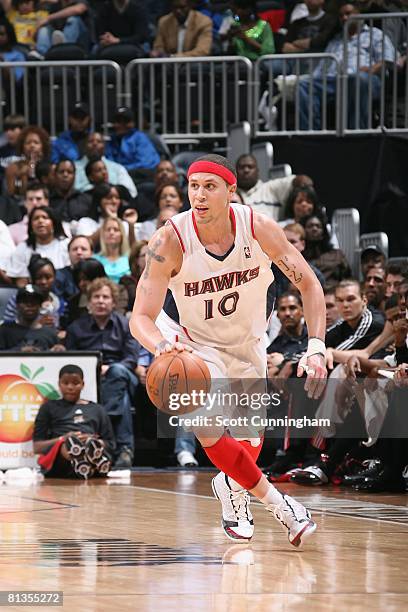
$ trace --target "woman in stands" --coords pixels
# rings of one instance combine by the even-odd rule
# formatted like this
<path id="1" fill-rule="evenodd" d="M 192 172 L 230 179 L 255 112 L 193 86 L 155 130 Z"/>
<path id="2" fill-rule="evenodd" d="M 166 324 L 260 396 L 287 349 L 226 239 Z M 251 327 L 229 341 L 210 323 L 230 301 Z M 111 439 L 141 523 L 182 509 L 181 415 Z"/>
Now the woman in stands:
<path id="1" fill-rule="evenodd" d="M 41 206 L 32 210 L 29 216 L 28 227 L 28 237 L 26 241 L 20 243 L 10 257 L 6 267 L 6 273 L 9 278 L 14 279 L 18 287 L 25 286 L 29 281 L 29 265 L 32 255 L 36 253 L 51 260 L 56 270 L 63 268 L 70 264 L 68 253 L 68 240 L 60 222 L 55 217 L 54 213 L 51 208 L 45 206 Z"/>
<path id="2" fill-rule="evenodd" d="M 95 246 L 99 245 L 101 227 L 104 221 L 109 218 L 117 218 L 122 217 L 123 213 L 130 211 L 136 214 L 135 221 L 132 216 L 133 224 L 137 219 L 137 213 L 134 209 L 126 207 L 130 198 L 127 190 L 121 186 L 112 185 L 108 183 L 102 183 L 95 187 L 92 194 L 92 216 L 82 218 L 77 225 L 75 233 L 89 236 Z M 132 241 L 132 235 L 129 236 L 129 224 L 124 223 L 125 231 L 130 240 Z"/>
<path id="3" fill-rule="evenodd" d="M 321 207 L 319 203 L 317 195 L 314 189 L 309 186 L 303 186 L 292 189 L 288 197 L 285 212 L 285 219 L 279 222 L 280 227 L 284 227 L 290 223 L 300 223 L 302 218 L 316 212 L 321 212 Z"/>
<path id="4" fill-rule="evenodd" d="M 300 222 L 304 226 L 306 235 L 306 244 L 303 255 L 307 261 L 317 267 L 323 273 L 327 285 L 336 283 L 351 276 L 351 271 L 350 266 L 343 252 L 339 249 L 335 248 L 331 242 L 324 215 L 320 212 L 316 212 L 301 218 Z"/>
<path id="5" fill-rule="evenodd" d="M 121 277 L 130 273 L 129 260 L 128 262 L 129 245 L 123 223 L 119 219 L 111 217 L 105 219 L 102 225 L 100 233 L 100 242 L 101 248 L 100 252 L 93 257 L 103 264 L 107 276 L 112 281 L 118 283 Z"/>
<path id="6" fill-rule="evenodd" d="M 233 52 L 237 55 L 242 56 L 254 61 L 263 55 L 272 54 L 275 52 L 275 47 L 272 29 L 267 21 L 260 19 L 256 13 L 256 4 L 255 0 L 233 0 L 232 7 L 235 16 L 230 28 L 226 34 L 222 34 L 221 38 L 227 38 L 230 42 Z"/>
<path id="7" fill-rule="evenodd" d="M 8 195 L 23 196 L 26 190 L 27 182 L 35 178 L 36 164 L 43 160 L 48 161 L 50 154 L 50 139 L 48 133 L 42 127 L 30 125 L 23 129 L 19 137 L 16 147 L 17 153 L 22 159 L 9 165 L 6 170 L 5 175 L 7 191 Z"/>

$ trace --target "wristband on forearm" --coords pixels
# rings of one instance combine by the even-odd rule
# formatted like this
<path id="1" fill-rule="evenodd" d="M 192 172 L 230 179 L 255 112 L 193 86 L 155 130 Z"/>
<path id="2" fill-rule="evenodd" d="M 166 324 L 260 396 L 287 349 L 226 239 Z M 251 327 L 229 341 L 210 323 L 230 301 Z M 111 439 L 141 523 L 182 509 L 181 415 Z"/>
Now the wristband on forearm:
<path id="1" fill-rule="evenodd" d="M 326 358 L 326 347 L 324 341 L 319 338 L 315 337 L 310 337 L 308 341 L 307 353 L 307 357 L 317 354 L 321 355 L 324 358 Z"/>

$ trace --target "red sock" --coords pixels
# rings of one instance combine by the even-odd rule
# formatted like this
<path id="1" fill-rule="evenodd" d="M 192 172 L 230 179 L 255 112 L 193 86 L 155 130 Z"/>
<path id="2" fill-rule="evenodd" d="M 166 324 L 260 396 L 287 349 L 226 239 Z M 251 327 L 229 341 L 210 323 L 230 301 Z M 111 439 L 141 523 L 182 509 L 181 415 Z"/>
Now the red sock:
<path id="1" fill-rule="evenodd" d="M 262 449 L 264 439 L 262 436 L 260 439 L 260 443 L 258 446 L 254 447 L 249 441 L 245 440 L 240 440 L 239 443 L 240 444 L 244 447 L 251 456 L 256 463 L 257 461 Z"/>
<path id="2" fill-rule="evenodd" d="M 254 488 L 262 477 L 262 473 L 256 464 L 253 458 L 246 448 L 233 438 L 223 435 L 212 447 L 202 447 L 211 461 L 216 467 L 229 476 L 244 488 L 250 490 Z"/>

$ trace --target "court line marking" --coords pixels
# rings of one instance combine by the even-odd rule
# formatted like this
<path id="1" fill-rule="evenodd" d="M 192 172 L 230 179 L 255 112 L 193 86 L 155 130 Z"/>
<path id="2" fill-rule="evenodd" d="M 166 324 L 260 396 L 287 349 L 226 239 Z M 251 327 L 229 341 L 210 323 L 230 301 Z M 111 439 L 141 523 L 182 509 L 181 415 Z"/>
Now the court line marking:
<path id="1" fill-rule="evenodd" d="M 329 515 L 357 520 L 363 520 L 384 523 L 388 523 L 405 527 L 408 527 L 408 524 L 403 523 L 385 518 L 381 519 L 364 516 L 358 516 L 342 512 L 337 512 L 330 508 L 321 510 L 315 509 L 312 511 L 320 515 L 326 514 Z M 154 492 L 193 497 L 215 501 L 217 501 L 214 497 L 205 495 L 166 490 L 149 487 L 144 487 L 136 485 L 128 485 L 129 487 L 141 490 L 146 490 Z M 252 501 L 259 506 L 263 506 L 259 500 L 251 498 L 251 503 Z M 383 505 L 392 508 L 406 508 L 406 506 L 393 506 L 385 504 Z M 356 499 L 356 503 L 364 504 L 368 503 L 372 504 L 376 502 L 360 501 L 359 503 Z M 337 498 L 330 498 L 330 500 L 337 500 L 341 504 L 341 500 Z M 301 495 L 295 499 L 303 500 L 302 499 Z M 354 500 L 346 500 L 350 502 Z"/>

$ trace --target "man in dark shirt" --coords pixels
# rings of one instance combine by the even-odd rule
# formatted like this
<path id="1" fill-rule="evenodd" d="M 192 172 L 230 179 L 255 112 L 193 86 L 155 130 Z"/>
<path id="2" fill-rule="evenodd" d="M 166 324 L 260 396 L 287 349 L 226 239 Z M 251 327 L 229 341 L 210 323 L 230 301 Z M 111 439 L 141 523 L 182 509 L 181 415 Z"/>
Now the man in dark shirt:
<path id="1" fill-rule="evenodd" d="M 304 0 L 310 14 L 305 17 L 297 20 L 291 23 L 285 38 L 282 49 L 282 53 L 287 53 L 322 52 L 326 47 L 328 42 L 335 32 L 337 25 L 337 18 L 330 14 L 325 13 L 323 9 L 324 4 L 324 0 Z"/>
<path id="2" fill-rule="evenodd" d="M 303 311 L 300 295 L 288 292 L 283 294 L 278 298 L 277 307 L 277 316 L 282 325 L 280 333 L 277 337 L 269 346 L 267 350 L 268 355 L 273 356 L 275 360 L 279 357 L 281 361 L 280 366 L 288 361 L 297 360 L 306 352 L 308 339 L 307 328 L 303 321 Z"/>
<path id="3" fill-rule="evenodd" d="M 71 221 L 90 216 L 92 200 L 90 195 L 78 191 L 74 188 L 75 176 L 75 164 L 70 160 L 62 160 L 56 164 L 55 173 L 55 177 L 53 189 L 50 194 L 50 207 L 54 210 L 58 220 L 65 221 Z"/>
<path id="4" fill-rule="evenodd" d="M 364 291 L 369 305 L 374 309 L 384 311 L 386 287 L 386 272 L 385 267 L 380 264 L 370 266 L 365 272 L 364 277 Z"/>
<path id="5" fill-rule="evenodd" d="M 22 351 L 27 352 L 52 350 L 58 343 L 57 329 L 49 326 L 43 326 L 36 321 L 38 317 L 42 303 L 44 299 L 42 294 L 30 286 L 27 286 L 18 290 L 16 297 L 17 310 L 18 314 L 16 321 L 3 323 L 0 327 L 0 351 Z"/>
<path id="6" fill-rule="evenodd" d="M 352 349 L 364 349 L 382 332 L 385 322 L 385 318 L 382 312 L 367 307 L 367 299 L 361 289 L 358 280 L 343 280 L 336 286 L 336 302 L 341 318 L 326 334 L 326 346 L 333 349 L 327 353 L 329 366 L 334 362 L 342 363 L 350 356 L 341 352 Z"/>
<path id="7" fill-rule="evenodd" d="M 96 474 L 106 475 L 110 468 L 111 459 L 115 446 L 113 431 L 109 418 L 102 406 L 80 398 L 84 385 L 83 370 L 77 366 L 69 364 L 63 367 L 59 373 L 59 388 L 63 399 L 46 401 L 40 408 L 35 421 L 33 439 L 35 453 L 42 453 L 39 462 L 49 476 L 71 476 L 75 475 L 86 478 Z"/>
<path id="8" fill-rule="evenodd" d="M 137 364 L 140 346 L 138 342 L 131 336 L 127 319 L 113 310 L 118 298 L 118 288 L 110 279 L 99 278 L 91 282 L 88 288 L 88 314 L 73 322 L 67 329 L 66 348 L 72 350 L 100 351 L 102 355 L 102 403 L 112 419 L 116 438 L 118 457 L 115 464 L 116 468 L 128 468 L 132 466 L 134 444 L 133 427 L 131 412 L 132 400 L 138 381 L 135 371 Z"/>
<path id="9" fill-rule="evenodd" d="M 16 145 L 20 134 L 22 130 L 26 125 L 26 122 L 24 116 L 15 114 L 17 115 L 9 115 L 4 118 L 4 134 L 7 142 L 0 147 L 0 180 L 4 175 L 5 169 L 12 163 L 22 158 L 17 153 Z"/>
<path id="10" fill-rule="evenodd" d="M 136 46 L 148 42 L 149 37 L 148 14 L 143 2 L 136 0 L 106 0 L 98 11 L 98 17 L 96 27 L 100 47 L 121 43 L 130 44 Z"/>

